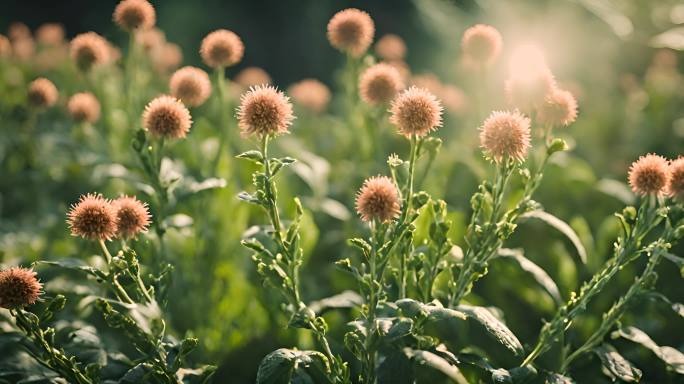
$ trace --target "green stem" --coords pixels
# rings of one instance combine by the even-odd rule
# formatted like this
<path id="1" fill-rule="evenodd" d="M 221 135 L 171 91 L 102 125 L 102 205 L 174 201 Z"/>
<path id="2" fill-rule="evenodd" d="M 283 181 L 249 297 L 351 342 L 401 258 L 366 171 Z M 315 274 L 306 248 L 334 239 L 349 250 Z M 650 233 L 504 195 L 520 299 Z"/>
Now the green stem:
<path id="1" fill-rule="evenodd" d="M 405 198 L 405 208 L 402 217 L 401 223 L 405 223 L 410 214 L 412 207 L 412 203 L 414 191 L 414 184 L 415 166 L 417 158 L 417 154 L 419 145 L 419 140 L 415 135 L 411 135 L 410 144 L 410 155 L 409 164 L 407 194 Z M 400 279 L 399 295 L 399 299 L 406 298 L 407 274 L 407 260 L 411 247 L 407 244 L 404 249 L 400 249 L 401 257 L 400 262 L 399 281 Z"/>
<path id="2" fill-rule="evenodd" d="M 211 164 L 212 175 L 216 174 L 222 155 L 227 138 L 228 120 L 227 118 L 228 114 L 224 112 L 225 104 L 225 67 L 219 67 L 216 69 L 217 83 L 217 91 L 219 107 L 219 123 L 218 132 L 219 142 L 216 154 Z"/>

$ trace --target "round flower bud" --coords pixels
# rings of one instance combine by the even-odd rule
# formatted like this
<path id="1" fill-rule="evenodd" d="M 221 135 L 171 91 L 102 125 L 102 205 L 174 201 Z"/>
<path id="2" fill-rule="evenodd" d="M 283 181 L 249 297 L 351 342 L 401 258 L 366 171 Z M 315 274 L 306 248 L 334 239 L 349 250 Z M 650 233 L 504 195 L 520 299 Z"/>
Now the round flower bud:
<path id="1" fill-rule="evenodd" d="M 551 93 L 547 95 L 543 102 L 537 109 L 537 119 L 539 123 L 554 126 L 567 126 L 573 123 L 577 118 L 577 102 L 574 96 L 568 91 L 558 89 L 554 89 Z"/>
<path id="2" fill-rule="evenodd" d="M 407 49 L 405 44 L 402 38 L 394 34 L 387 34 L 378 40 L 375 46 L 375 51 L 380 58 L 389 61 L 402 61 L 405 57 Z"/>
<path id="3" fill-rule="evenodd" d="M 391 178 L 383 176 L 376 176 L 365 180 L 363 185 L 357 194 L 356 201 L 356 211 L 364 222 L 371 222 L 375 220 L 382 223 L 390 221 L 398 217 L 400 210 L 399 192 Z"/>
<path id="4" fill-rule="evenodd" d="M 82 195 L 78 203 L 72 205 L 67 217 L 67 222 L 73 236 L 79 236 L 86 239 L 93 240 L 110 240 L 116 236 L 117 230 L 117 221 L 116 210 L 110 200 L 106 199 L 99 194 L 87 194 Z"/>
<path id="5" fill-rule="evenodd" d="M 247 92 L 241 96 L 241 103 L 237 111 L 237 115 L 241 132 L 243 136 L 255 135 L 259 136 L 270 135 L 276 135 L 288 133 L 288 129 L 294 118 L 292 105 L 289 101 L 289 98 L 272 86 L 268 86 L 261 85 L 252 88 Z"/>
<path id="6" fill-rule="evenodd" d="M 140 201 L 133 197 L 121 196 L 112 203 L 116 210 L 117 220 L 117 237 L 124 239 L 130 239 L 142 232 L 146 232 L 150 223 L 151 217 L 149 213 L 147 204 Z"/>
<path id="7" fill-rule="evenodd" d="M 462 48 L 464 53 L 471 62 L 484 66 L 489 65 L 497 59 L 500 53 L 502 45 L 502 39 L 501 35 L 497 29 L 491 26 L 482 24 L 478 24 L 467 29 L 464 33 L 462 40 Z"/>
<path id="8" fill-rule="evenodd" d="M 191 127 L 192 121 L 190 113 L 180 100 L 165 94 L 154 99 L 150 102 L 146 106 L 142 116 L 142 126 L 154 137 L 159 138 L 178 139 L 185 138 Z"/>
<path id="9" fill-rule="evenodd" d="M 113 14 L 113 19 L 118 26 L 127 31 L 131 31 L 139 29 L 148 29 L 154 26 L 156 19 L 155 8 L 146 0 L 122 0 L 116 7 Z"/>
<path id="10" fill-rule="evenodd" d="M 667 189 L 668 195 L 672 197 L 681 201 L 684 200 L 684 157 L 680 157 L 670 163 L 670 174 L 668 187 Z"/>
<path id="11" fill-rule="evenodd" d="M 330 20 L 327 27 L 327 37 L 333 47 L 354 57 L 359 57 L 366 52 L 372 42 L 375 31 L 374 23 L 371 17 L 365 12 L 354 8 L 350 8 L 338 12 Z"/>
<path id="12" fill-rule="evenodd" d="M 443 109 L 440 103 L 434 95 L 424 88 L 417 88 L 413 86 L 402 92 L 392 101 L 390 111 L 390 122 L 396 126 L 400 134 L 410 138 L 411 136 L 422 137 L 442 126 L 442 113 Z"/>
<path id="13" fill-rule="evenodd" d="M 90 92 L 75 93 L 69 100 L 67 107 L 69 114 L 74 121 L 79 122 L 83 122 L 94 123 L 100 118 L 100 104 L 96 97 Z"/>
<path id="14" fill-rule="evenodd" d="M 367 68 L 361 75 L 359 81 L 359 92 L 362 100 L 369 104 L 375 105 L 389 103 L 398 93 L 404 86 L 400 73 L 391 65 L 384 63 L 379 63 Z"/>
<path id="15" fill-rule="evenodd" d="M 53 106 L 57 102 L 58 96 L 58 91 L 54 84 L 49 80 L 45 78 L 38 78 L 31 82 L 28 89 L 28 100 L 31 105 L 38 108 L 45 108 Z"/>
<path id="16" fill-rule="evenodd" d="M 88 32 L 77 35 L 70 43 L 70 54 L 79 69 L 87 71 L 94 66 L 105 64 L 109 61 L 110 46 L 106 39 L 94 32 Z"/>
<path id="17" fill-rule="evenodd" d="M 481 128 L 480 137 L 481 146 L 487 155 L 493 159 L 496 163 L 500 163 L 509 159 L 522 163 L 526 158 L 530 146 L 530 119 L 516 111 L 512 112 L 504 111 L 494 111 L 484 122 Z"/>
<path id="18" fill-rule="evenodd" d="M 661 195 L 667 192 L 670 181 L 670 170 L 668 160 L 661 156 L 654 154 L 648 154 L 641 157 L 631 165 L 629 172 L 628 179 L 633 192 L 641 196 L 650 195 Z"/>
<path id="19" fill-rule="evenodd" d="M 207 100 L 211 93 L 211 83 L 208 74 L 201 69 L 195 67 L 187 66 L 176 71 L 172 76 L 169 82 L 169 86 L 171 95 L 181 100 L 184 104 L 195 107 L 201 105 Z"/>
<path id="20" fill-rule="evenodd" d="M 315 79 L 304 79 L 291 86 L 288 93 L 290 94 L 295 103 L 317 113 L 323 112 L 326 108 L 331 98 L 331 93 L 329 89 L 326 85 Z"/>
<path id="21" fill-rule="evenodd" d="M 34 271 L 29 269 L 15 267 L 0 271 L 0 307 L 7 309 L 15 309 L 24 307 L 36 303 L 41 295 L 42 285 L 38 280 Z"/>
<path id="22" fill-rule="evenodd" d="M 238 63 L 242 59 L 244 52 L 244 45 L 240 38 L 233 32 L 225 29 L 222 29 L 209 33 L 201 42 L 200 54 L 204 63 L 213 68 L 224 67 L 228 67 Z"/>

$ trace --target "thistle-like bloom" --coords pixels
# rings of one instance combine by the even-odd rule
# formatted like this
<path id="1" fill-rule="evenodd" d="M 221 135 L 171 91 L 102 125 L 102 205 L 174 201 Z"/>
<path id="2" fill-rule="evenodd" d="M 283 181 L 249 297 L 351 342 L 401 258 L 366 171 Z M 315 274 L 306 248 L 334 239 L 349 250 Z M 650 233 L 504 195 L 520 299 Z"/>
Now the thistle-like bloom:
<path id="1" fill-rule="evenodd" d="M 390 122 L 398 128 L 399 133 L 409 138 L 414 135 L 417 137 L 422 137 L 442 126 L 442 113 L 443 109 L 438 99 L 431 93 L 425 89 L 412 86 L 402 92 L 392 101 L 390 111 Z"/>
<path id="2" fill-rule="evenodd" d="M 33 58 L 36 49 L 35 42 L 33 38 L 29 37 L 30 38 L 21 38 L 12 40 L 12 49 L 14 57 L 22 61 L 27 61 Z"/>
<path id="3" fill-rule="evenodd" d="M 350 8 L 338 12 L 332 17 L 327 26 L 327 37 L 332 46 L 337 49 L 354 57 L 358 57 L 365 53 L 371 44 L 374 36 L 375 30 L 374 22 L 368 13 L 354 8 Z"/>
<path id="4" fill-rule="evenodd" d="M 404 86 L 400 73 L 391 65 L 384 63 L 379 63 L 367 68 L 361 75 L 359 79 L 359 91 L 361 99 L 367 103 L 374 105 L 383 104 L 390 102 Z"/>
<path id="5" fill-rule="evenodd" d="M 554 126 L 567 126 L 573 123 L 577 118 L 577 101 L 571 92 L 559 89 L 554 89 L 551 93 L 547 95 L 543 103 L 537 108 L 537 119 L 542 124 L 548 124 Z"/>
<path id="6" fill-rule="evenodd" d="M 668 192 L 668 187 L 670 183 L 670 170 L 668 160 L 661 156 L 654 154 L 648 154 L 641 157 L 631 165 L 629 172 L 628 179 L 633 192 L 641 196 L 650 195 L 662 195 Z"/>
<path id="7" fill-rule="evenodd" d="M 481 146 L 489 157 L 490 157 L 497 163 L 511 159 L 520 163 L 524 161 L 530 147 L 530 119 L 516 111 L 512 112 L 504 111 L 494 111 L 484 122 L 481 128 L 480 137 Z"/>
<path id="8" fill-rule="evenodd" d="M 395 185 L 391 178 L 384 176 L 376 176 L 365 180 L 363 185 L 357 194 L 356 203 L 356 208 L 357 212 L 363 221 L 368 222 L 375 220 L 382 223 L 390 221 L 398 216 L 400 212 L 400 207 L 399 194 Z"/>
<path id="9" fill-rule="evenodd" d="M 38 108 L 45 108 L 53 106 L 57 102 L 58 96 L 58 91 L 54 84 L 49 80 L 45 78 L 38 78 L 31 82 L 28 89 L 28 100 L 31 105 Z"/>
<path id="10" fill-rule="evenodd" d="M 271 84 L 272 80 L 270 76 L 266 71 L 261 68 L 257 67 L 247 67 L 239 72 L 235 77 L 234 81 L 239 85 L 246 90 L 253 86 L 262 85 L 266 85 Z"/>
<path id="11" fill-rule="evenodd" d="M 26 268 L 13 267 L 0 272 L 0 307 L 7 309 L 15 309 L 34 304 L 39 299 L 42 289 L 42 285 L 38 280 L 34 271 Z"/>
<path id="12" fill-rule="evenodd" d="M 492 64 L 498 57 L 500 53 L 502 45 L 502 39 L 501 35 L 497 29 L 491 26 L 482 24 L 477 24 L 467 29 L 464 33 L 462 40 L 462 50 L 469 60 L 477 64 L 486 66 Z"/>
<path id="13" fill-rule="evenodd" d="M 101 194 L 87 194 L 81 196 L 79 202 L 73 205 L 67 215 L 67 222 L 73 236 L 79 236 L 86 239 L 93 240 L 110 240 L 116 236 L 118 219 L 116 209 L 110 200 L 106 199 Z"/>
<path id="14" fill-rule="evenodd" d="M 100 118 L 100 104 L 96 97 L 90 92 L 75 93 L 69 100 L 67 107 L 69 115 L 77 122 L 81 122 L 94 123 Z"/>
<path id="15" fill-rule="evenodd" d="M 135 197 L 121 196 L 112 203 L 116 210 L 117 220 L 117 237 L 124 239 L 130 239 L 142 232 L 146 232 L 150 223 L 151 217 L 148 210 L 148 205 L 140 201 Z"/>
<path id="16" fill-rule="evenodd" d="M 300 105 L 314 112 L 319 113 L 325 110 L 331 98 L 331 93 L 328 87 L 321 82 L 315 79 L 304 79 L 292 85 L 289 89 L 289 93 L 296 104 Z"/>
<path id="17" fill-rule="evenodd" d="M 154 7 L 146 0 L 122 0 L 116 7 L 113 14 L 113 19 L 118 26 L 127 31 L 133 31 L 139 29 L 148 29 L 154 26 L 156 19 L 156 15 Z"/>
<path id="18" fill-rule="evenodd" d="M 244 54 L 244 45 L 238 35 L 231 31 L 222 29 L 210 33 L 201 41 L 200 54 L 205 64 L 213 68 L 224 67 L 229 67 L 239 62 L 242 58 Z"/>
<path id="19" fill-rule="evenodd" d="M 201 69 L 190 66 L 186 66 L 176 71 L 172 76 L 169 82 L 169 86 L 171 95 L 181 100 L 184 104 L 196 107 L 202 104 L 207 100 L 211 93 L 211 83 L 208 74 Z"/>
<path id="20" fill-rule="evenodd" d="M 36 37 L 39 43 L 49 46 L 56 46 L 60 45 L 64 42 L 65 34 L 64 28 L 62 24 L 56 23 L 45 23 L 38 28 L 36 32 Z"/>
<path id="21" fill-rule="evenodd" d="M 553 93 L 557 87 L 555 79 L 552 73 L 546 66 L 537 70 L 531 71 L 523 76 L 514 76 L 507 80 L 505 84 L 505 92 L 508 102 L 513 106 L 525 112 L 529 112 L 543 104 L 547 96 Z"/>
<path id="22" fill-rule="evenodd" d="M 12 22 L 9 26 L 8 31 L 8 35 L 11 40 L 17 40 L 21 39 L 32 38 L 30 29 L 25 23 L 19 22 Z"/>
<path id="23" fill-rule="evenodd" d="M 407 49 L 403 39 L 395 34 L 387 34 L 380 38 L 375 45 L 375 53 L 381 58 L 388 61 L 402 61 L 406 54 Z"/>
<path id="24" fill-rule="evenodd" d="M 101 65 L 109 62 L 110 45 L 106 39 L 94 32 L 87 32 L 78 35 L 70 42 L 70 54 L 79 69 L 87 71 L 94 66 Z"/>
<path id="25" fill-rule="evenodd" d="M 154 99 L 150 102 L 146 106 L 142 116 L 142 126 L 154 137 L 160 138 L 177 139 L 185 138 L 190 129 L 192 122 L 190 113 L 180 100 L 167 95 L 163 95 Z"/>
<path id="26" fill-rule="evenodd" d="M 265 135 L 276 135 L 289 133 L 288 129 L 294 118 L 292 105 L 287 97 L 282 91 L 278 91 L 275 87 L 261 85 L 252 88 L 246 93 L 241 96 L 241 104 L 237 111 L 237 115 L 241 132 L 243 136 L 256 135 L 261 137 Z"/>
<path id="27" fill-rule="evenodd" d="M 684 157 L 680 157 L 670 163 L 670 175 L 668 187 L 667 189 L 668 195 L 681 201 L 684 199 Z"/>
<path id="28" fill-rule="evenodd" d="M 181 48 L 176 43 L 165 43 L 158 47 L 157 47 L 151 51 L 152 59 L 155 66 L 160 72 L 168 72 L 178 68 L 182 62 L 183 56 Z"/>
<path id="29" fill-rule="evenodd" d="M 10 56 L 12 52 L 12 48 L 11 44 L 9 40 L 6 36 L 2 35 L 0 35 L 0 58 L 6 58 Z"/>

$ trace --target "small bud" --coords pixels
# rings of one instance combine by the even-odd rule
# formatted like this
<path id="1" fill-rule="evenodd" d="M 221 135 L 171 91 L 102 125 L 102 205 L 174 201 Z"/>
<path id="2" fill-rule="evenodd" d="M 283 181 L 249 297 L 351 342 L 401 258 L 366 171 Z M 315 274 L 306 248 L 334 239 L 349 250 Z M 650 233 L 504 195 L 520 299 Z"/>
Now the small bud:
<path id="1" fill-rule="evenodd" d="M 413 204 L 416 209 L 418 209 L 425 205 L 430 199 L 430 195 L 424 191 L 420 191 L 420 192 L 414 194 L 413 199 Z"/>
<path id="2" fill-rule="evenodd" d="M 555 138 L 547 148 L 547 154 L 550 155 L 556 152 L 565 151 L 569 149 L 568 145 L 567 144 L 564 139 L 559 138 Z"/>
<path id="3" fill-rule="evenodd" d="M 632 222 L 636 219 L 637 215 L 637 212 L 635 208 L 636 207 L 630 206 L 623 208 L 622 214 L 627 221 Z"/>

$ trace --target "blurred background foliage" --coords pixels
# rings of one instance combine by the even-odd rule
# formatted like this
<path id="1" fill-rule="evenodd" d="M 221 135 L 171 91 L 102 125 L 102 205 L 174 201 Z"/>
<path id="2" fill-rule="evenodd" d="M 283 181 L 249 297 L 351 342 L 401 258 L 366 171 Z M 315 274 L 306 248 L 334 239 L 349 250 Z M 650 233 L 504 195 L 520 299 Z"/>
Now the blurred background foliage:
<path id="1" fill-rule="evenodd" d="M 652 151 L 673 158 L 684 151 L 684 92 L 681 61 L 684 44 L 684 5 L 680 1 L 552 0 L 275 1 L 155 0 L 159 29 L 183 50 L 183 65 L 202 66 L 198 53 L 199 42 L 209 32 L 220 27 L 235 31 L 247 47 L 243 62 L 227 71 L 231 79 L 242 69 L 253 65 L 265 69 L 281 89 L 308 76 L 319 79 L 341 95 L 338 76 L 345 59 L 329 45 L 325 33 L 328 20 L 337 10 L 354 6 L 369 12 L 376 24 L 376 39 L 389 32 L 401 36 L 409 47 L 406 60 L 413 74 L 431 74 L 463 91 L 462 107 L 449 111 L 445 125 L 437 134 L 445 143 L 422 188 L 447 201 L 456 228 L 451 236 L 461 244 L 471 195 L 487 172 L 477 147 L 476 129 L 487 111 L 506 107 L 503 91 L 507 60 L 516 46 L 530 41 L 540 46 L 561 86 L 572 91 L 579 100 L 579 121 L 559 134 L 572 144 L 572 150 L 555 158 L 535 198 L 550 212 L 572 224 L 591 255 L 586 265 L 579 263 L 571 245 L 561 235 L 533 222 L 525 223 L 506 246 L 522 249 L 558 283 L 564 299 L 598 268 L 610 253 L 619 225 L 611 214 L 634 200 L 624 181 L 628 165 L 640 155 Z M 168 301 L 172 330 L 180 336 L 196 335 L 203 344 L 195 360 L 218 362 L 217 382 L 252 383 L 261 357 L 278 347 L 310 344 L 307 333 L 294 334 L 283 327 L 287 323 L 269 290 L 261 288 L 247 251 L 238 242 L 251 225 L 263 224 L 260 215 L 234 197 L 249 181 L 250 167 L 232 160 L 232 156 L 253 145 L 231 134 L 228 151 L 213 174 L 206 166 L 216 149 L 216 106 L 215 102 L 192 110 L 194 123 L 190 139 L 172 145 L 172 166 L 192 181 L 214 176 L 228 179 L 225 187 L 203 191 L 199 199 L 179 202 L 168 234 L 170 258 L 177 269 Z M 134 193 L 139 179 L 129 142 L 137 126 L 117 106 L 119 74 L 97 76 L 103 107 L 103 138 L 82 138 L 58 108 L 39 116 L 36 131 L 26 131 L 25 85 L 40 74 L 54 80 L 63 99 L 84 87 L 73 68 L 54 66 L 32 68 L 20 64 L 0 67 L 0 160 L 0 262 L 4 264 L 69 257 L 86 257 L 91 245 L 68 236 L 64 218 L 67 207 L 85 192 Z M 307 260 L 302 276 L 307 302 L 355 288 L 351 280 L 332 266 L 335 259 L 354 257 L 344 240 L 365 230 L 353 213 L 354 192 L 366 176 L 386 171 L 385 160 L 391 152 L 407 153 L 406 145 L 385 125 L 369 153 L 354 146 L 362 132 L 349 128 L 338 96 L 330 107 L 331 114 L 315 115 L 300 110 L 292 135 L 277 141 L 277 151 L 301 160 L 281 181 L 283 203 L 301 195 L 307 210 L 302 231 Z M 553 313 L 556 304 L 530 277 L 503 260 L 494 262 L 488 275 L 476 287 L 470 301 L 502 308 L 510 327 L 527 346 L 535 341 L 543 319 Z M 93 29 L 125 50 L 127 36 L 110 21 L 116 1 L 24 1 L 5 4 L 0 15 L 0 29 L 5 30 L 14 21 L 22 21 L 34 30 L 46 21 L 63 23 L 68 38 Z M 480 22 L 496 26 L 505 38 L 502 58 L 486 83 L 477 81 L 460 66 L 460 38 L 465 28 Z M 643 302 L 624 321 L 647 331 L 657 342 L 684 349 L 683 320 L 655 303 Z M 638 263 L 619 275 L 578 322 L 569 339 L 583 340 L 642 266 Z M 616 341 L 623 354 L 643 370 L 645 383 L 681 382 L 665 370 L 662 363 L 648 351 Z M 681 272 L 663 264 L 658 287 L 674 301 L 684 301 Z M 50 289 L 78 295 L 80 285 L 57 270 L 40 270 Z M 582 360 L 572 374 L 579 382 L 609 382 L 608 378 L 596 377 L 600 365 L 596 358 Z M 342 340 L 348 316 L 342 311 L 326 314 L 334 340 Z M 166 91 L 165 75 L 150 79 L 142 101 Z M 484 336 L 473 333 L 464 337 L 463 345 Z M 486 95 L 477 104 L 475 94 Z"/>

